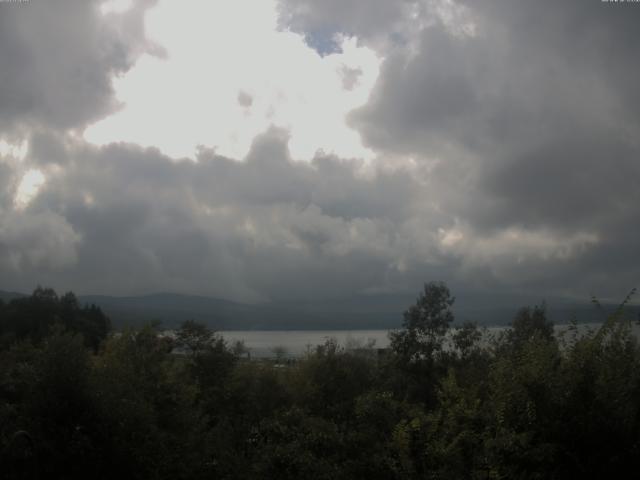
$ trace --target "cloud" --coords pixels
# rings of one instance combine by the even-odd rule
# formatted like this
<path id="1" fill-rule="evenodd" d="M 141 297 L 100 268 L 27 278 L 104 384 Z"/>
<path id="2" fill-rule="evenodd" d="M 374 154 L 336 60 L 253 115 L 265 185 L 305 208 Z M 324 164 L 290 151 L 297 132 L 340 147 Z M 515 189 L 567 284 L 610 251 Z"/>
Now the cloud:
<path id="1" fill-rule="evenodd" d="M 12 210 L 0 219 L 0 226 L 30 221 L 40 225 L 45 217 L 58 220 L 45 223 L 51 231 L 57 224 L 59 243 L 44 243 L 35 258 L 27 241 L 5 242 L 5 258 L 24 258 L 5 273 L 6 280 L 28 288 L 31 283 L 50 281 L 54 284 L 89 292 L 125 294 L 162 291 L 197 293 L 248 301 L 334 298 L 358 294 L 411 291 L 427 278 L 443 278 L 459 288 L 488 288 L 513 283 L 517 285 L 542 279 L 548 283 L 544 268 L 554 272 L 573 265 L 600 242 L 596 233 L 563 234 L 550 230 L 512 229 L 502 232 L 483 234 L 467 223 L 455 222 L 441 209 L 415 170 L 318 155 L 310 163 L 293 161 L 287 147 L 288 137 L 283 130 L 273 129 L 256 138 L 246 158 L 239 162 L 203 149 L 196 160 L 175 161 L 156 150 L 128 144 L 114 144 L 103 147 L 91 146 L 79 139 L 59 138 L 56 150 L 64 150 L 64 167 L 44 166 L 47 180 L 24 210 Z M 65 261 L 43 263 L 48 255 Z M 52 238 L 50 232 L 30 238 Z M 64 244 L 66 253 L 55 253 Z"/>
<path id="2" fill-rule="evenodd" d="M 359 292 L 371 286 L 372 281 L 383 283 L 403 247 L 396 230 L 410 215 L 405 202 L 417 192 L 407 171 L 369 168 L 362 162 L 321 155 L 309 163 L 292 161 L 287 147 L 288 137 L 282 130 L 270 130 L 256 139 L 247 157 L 241 162 L 203 150 L 196 162 L 187 160 L 177 162 L 153 149 L 124 144 L 96 147 L 62 137 L 54 150 L 65 150 L 64 168 L 49 167 L 47 180 L 26 208 L 0 220 L 13 223 L 16 218 L 37 220 L 39 215 L 57 215 L 75 232 L 67 241 L 76 254 L 65 257 L 73 263 L 55 271 L 56 284 L 79 284 L 88 291 L 126 292 L 164 290 L 206 293 L 225 297 L 246 299 L 321 298 Z M 14 282 L 38 281 L 45 269 L 23 261 L 10 276 Z M 6 246 L 9 256 L 25 255 L 19 241 Z"/>
<path id="3" fill-rule="evenodd" d="M 564 2 L 560 5 L 536 2 L 524 5 L 511 2 L 387 2 L 385 18 L 367 10 L 368 1 L 349 1 L 345 12 L 328 2 L 305 1 L 299 4 L 283 0 L 281 20 L 285 26 L 301 31 L 329 29 L 359 36 L 366 43 L 385 35 L 388 41 L 376 43 L 385 56 L 378 81 L 367 104 L 350 113 L 350 124 L 360 132 L 365 144 L 383 158 L 404 158 L 416 165 L 448 225 L 443 228 L 445 242 L 455 243 L 456 225 L 464 225 L 464 240 L 459 240 L 459 259 L 468 280 L 472 278 L 470 270 L 483 264 L 488 271 L 504 270 L 503 283 L 523 284 L 538 277 L 531 266 L 527 273 L 522 254 L 531 259 L 548 258 L 543 264 L 552 273 L 536 286 L 555 289 L 566 280 L 598 290 L 610 288 L 602 283 L 602 277 L 620 275 L 620 284 L 637 282 L 637 254 L 623 248 L 631 265 L 620 265 L 615 245 L 629 245 L 637 237 L 638 199 L 640 118 L 638 84 L 640 73 L 633 49 L 640 10 L 628 5 L 619 8 L 599 2 Z M 403 41 L 392 41 L 397 30 L 410 32 Z M 554 252 L 569 252 L 576 258 L 560 260 Z M 556 266 L 548 257 L 556 256 Z"/>
<path id="4" fill-rule="evenodd" d="M 153 2 L 148 0 L 137 2 L 135 7 L 121 14 L 103 15 L 100 10 L 100 2 L 96 0 L 65 0 L 54 3 L 36 0 L 24 3 L 0 2 L 0 63 L 2 67 L 2 80 L 0 84 L 0 130 L 6 133 L 37 125 L 62 129 L 81 128 L 119 107 L 113 97 L 112 77 L 128 70 L 139 54 L 151 48 L 144 37 L 143 14 Z"/>
<path id="5" fill-rule="evenodd" d="M 478 227 L 505 228 L 515 222 L 536 227 L 550 223 L 557 227 L 589 223 L 595 216 L 610 215 L 612 206 L 625 202 L 630 208 L 631 183 L 639 177 L 637 162 L 639 125 L 637 91 L 630 79 L 638 79 L 640 73 L 628 44 L 635 26 L 628 18 L 640 16 L 639 12 L 566 2 L 551 15 L 544 14 L 548 6 L 541 4 L 517 7 L 489 2 L 476 2 L 466 5 L 478 29 L 475 37 L 454 36 L 441 24 L 433 24 L 421 33 L 418 53 L 398 51 L 387 58 L 370 102 L 351 115 L 352 122 L 361 132 L 366 143 L 376 151 L 442 159 L 441 174 L 448 169 L 456 172 L 452 180 L 472 190 L 468 200 L 456 214 L 469 219 Z M 472 172 L 470 181 L 458 173 L 460 165 Z"/>
<path id="6" fill-rule="evenodd" d="M 0 4 L 0 58 L 9 65 L 0 88 L 0 268 L 3 283 L 24 291 L 39 283 L 91 293 L 131 294 L 158 291 L 198 293 L 247 301 L 333 298 L 341 296 L 415 291 L 424 280 L 443 279 L 456 289 L 557 294 L 618 296 L 638 282 L 639 198 L 639 68 L 633 48 L 639 9 L 602 4 L 423 1 L 382 2 L 377 10 L 369 1 L 327 2 L 282 0 L 277 11 L 268 3 L 229 10 L 231 17 L 210 15 L 217 7 L 194 1 L 192 9 L 163 2 L 144 17 L 148 2 L 103 13 L 99 2 L 68 3 L 58 9 L 38 2 L 21 5 Z M 160 52 L 146 36 L 167 49 L 164 58 L 149 56 Z M 190 31 L 179 30 L 175 18 L 187 19 Z M 211 43 L 198 43 L 199 34 L 207 30 Z M 92 138 L 103 127 L 104 138 Z M 119 101 L 127 106 L 115 114 Z"/>
<path id="7" fill-rule="evenodd" d="M 76 248 L 80 238 L 71 225 L 61 216 L 52 212 L 45 211 L 27 215 L 11 212 L 4 212 L 0 214 L 0 265 L 6 281 L 12 277 L 18 276 L 25 272 L 41 271 L 46 272 L 57 271 L 75 263 L 77 259 L 77 252 Z"/>
<path id="8" fill-rule="evenodd" d="M 281 28 L 290 29 L 305 36 L 307 43 L 322 54 L 327 50 L 340 50 L 340 45 L 334 41 L 345 35 L 358 38 L 358 42 L 375 49 L 384 55 L 397 49 L 413 51 L 416 38 L 427 27 L 437 24 L 443 26 L 452 34 L 458 36 L 466 36 L 475 34 L 475 26 L 468 14 L 466 7 L 460 3 L 449 0 L 279 0 L 278 19 Z"/>
<path id="9" fill-rule="evenodd" d="M 300 1 L 284 0 L 279 3 L 279 22 L 281 26 L 304 34 L 313 46 L 313 41 L 319 37 L 330 39 L 336 34 L 355 36 L 360 39 L 371 40 L 378 40 L 394 33 L 398 33 L 404 25 L 407 18 L 411 18 L 415 14 L 420 2 L 409 0 L 377 0 L 368 2 L 356 0 L 306 0 Z"/>
<path id="10" fill-rule="evenodd" d="M 17 189 L 14 201 L 17 208 L 25 208 L 38 193 L 39 190 L 45 182 L 45 178 L 41 171 L 36 169 L 29 169 L 23 176 Z"/>
<path id="11" fill-rule="evenodd" d="M 277 30 L 275 2 L 240 0 L 233 2 L 188 1 L 178 2 L 161 0 L 147 16 L 147 30 L 167 51 L 166 58 L 144 56 L 131 71 L 116 82 L 117 98 L 126 106 L 119 112 L 91 126 L 85 133 L 85 138 L 96 144 L 106 144 L 113 141 L 125 141 L 157 147 L 172 157 L 193 157 L 199 145 L 215 148 L 219 154 L 241 159 L 246 155 L 254 137 L 274 125 L 290 131 L 290 147 L 294 158 L 310 160 L 320 150 L 347 157 L 372 157 L 372 153 L 363 147 L 358 134 L 345 123 L 346 113 L 365 102 L 377 76 L 379 60 L 371 49 L 356 44 L 355 40 L 345 37 L 339 40 L 341 51 L 322 57 L 305 43 L 303 37 L 290 31 Z M 357 81 L 349 77 L 349 72 L 358 72 Z"/>

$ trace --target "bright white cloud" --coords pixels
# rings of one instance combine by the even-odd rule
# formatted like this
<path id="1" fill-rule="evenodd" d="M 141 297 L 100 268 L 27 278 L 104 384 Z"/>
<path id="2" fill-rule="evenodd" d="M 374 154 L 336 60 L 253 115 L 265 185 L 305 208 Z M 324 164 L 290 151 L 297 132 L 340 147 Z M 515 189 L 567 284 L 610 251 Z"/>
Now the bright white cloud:
<path id="1" fill-rule="evenodd" d="M 482 235 L 459 225 L 449 229 L 439 229 L 439 235 L 440 245 L 443 251 L 450 254 L 464 256 L 470 264 L 479 265 L 499 265 L 505 262 L 510 266 L 514 263 L 518 264 L 527 261 L 546 260 L 567 260 L 579 255 L 589 248 L 597 245 L 600 239 L 596 233 L 590 232 L 576 232 L 563 235 L 549 230 L 529 230 L 517 227 L 512 227 L 490 235 Z"/>
<path id="2" fill-rule="evenodd" d="M 273 125 L 290 130 L 290 150 L 294 158 L 311 159 L 318 149 L 345 157 L 371 158 L 373 154 L 362 145 L 359 134 L 344 123 L 347 113 L 366 102 L 377 77 L 381 61 L 372 50 L 358 45 L 355 38 L 341 38 L 342 52 L 322 57 L 305 43 L 301 35 L 286 31 L 278 31 L 275 2 L 240 0 L 226 2 L 192 1 L 162 1 L 146 15 L 147 33 L 167 50 L 167 58 L 144 56 L 133 69 L 115 82 L 117 97 L 125 106 L 120 112 L 86 129 L 85 138 L 97 144 L 125 141 L 156 147 L 173 157 L 193 156 L 198 145 L 214 147 L 219 154 L 237 158 L 245 156 L 254 137 Z"/>
<path id="3" fill-rule="evenodd" d="M 133 5 L 133 0 L 107 0 L 102 3 L 101 8 L 101 13 L 105 15 L 112 13 L 122 13 L 130 9 Z"/>
<path id="4" fill-rule="evenodd" d="M 44 183 L 46 179 L 40 170 L 35 169 L 31 169 L 24 174 L 16 192 L 16 195 L 14 199 L 14 205 L 19 209 L 25 208 L 33 200 Z"/>
<path id="5" fill-rule="evenodd" d="M 21 143 L 10 142 L 4 139 L 0 139 L 0 157 L 11 157 L 16 160 L 21 161 L 25 159 L 28 149 L 28 143 L 25 139 Z"/>
<path id="6" fill-rule="evenodd" d="M 18 209 L 22 209 L 29 205 L 29 204 L 35 197 L 38 193 L 40 189 L 45 183 L 46 179 L 42 172 L 37 169 L 29 169 L 23 176 L 17 189 L 14 199 L 14 204 Z"/>

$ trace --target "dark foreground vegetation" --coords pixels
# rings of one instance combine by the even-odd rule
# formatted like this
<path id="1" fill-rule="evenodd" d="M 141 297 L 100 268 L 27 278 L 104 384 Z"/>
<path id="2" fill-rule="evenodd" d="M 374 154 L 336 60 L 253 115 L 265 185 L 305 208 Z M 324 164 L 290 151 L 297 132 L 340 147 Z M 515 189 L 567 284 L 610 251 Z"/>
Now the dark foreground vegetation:
<path id="1" fill-rule="evenodd" d="M 32 296 L 0 305 L 0 478 L 257 479 L 576 478 L 625 478 L 640 467 L 640 348 L 621 307 L 598 330 L 579 336 L 574 325 L 561 339 L 556 337 L 542 307 L 521 309 L 508 330 L 490 342 L 482 341 L 480 331 L 470 323 L 451 331 L 453 298 L 444 284 L 429 283 L 405 316 L 403 328 L 392 335 L 389 352 L 362 349 L 344 350 L 331 340 L 294 364 L 283 368 L 272 362 L 246 361 L 219 337 L 199 323 L 185 322 L 174 339 L 163 336 L 151 326 L 110 335 L 108 320 L 97 307 L 80 307 L 72 293 L 59 297 L 51 290 L 37 289 Z"/>

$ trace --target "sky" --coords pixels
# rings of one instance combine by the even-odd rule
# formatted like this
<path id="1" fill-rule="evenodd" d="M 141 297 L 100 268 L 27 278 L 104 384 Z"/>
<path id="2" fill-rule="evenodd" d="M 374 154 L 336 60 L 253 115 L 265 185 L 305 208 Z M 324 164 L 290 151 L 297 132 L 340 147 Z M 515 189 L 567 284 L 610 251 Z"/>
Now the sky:
<path id="1" fill-rule="evenodd" d="M 246 302 L 324 300 L 361 295 L 376 296 L 417 292 L 425 281 L 443 280 L 455 291 L 578 298 L 622 299 L 640 279 L 640 3 L 593 0 L 517 2 L 502 0 L 114 0 L 0 1 L 0 290 L 31 291 L 38 283 L 83 294 L 135 295 L 156 292 L 198 294 Z"/>

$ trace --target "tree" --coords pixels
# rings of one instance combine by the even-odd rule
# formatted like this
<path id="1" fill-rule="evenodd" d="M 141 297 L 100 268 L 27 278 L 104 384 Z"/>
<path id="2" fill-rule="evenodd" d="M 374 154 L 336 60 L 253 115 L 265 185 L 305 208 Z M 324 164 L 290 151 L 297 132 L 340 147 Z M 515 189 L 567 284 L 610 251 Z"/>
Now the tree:
<path id="1" fill-rule="evenodd" d="M 546 312 L 546 306 L 543 304 L 539 306 L 526 307 L 519 310 L 512 323 L 511 329 L 507 331 L 507 342 L 516 349 L 520 348 L 526 343 L 538 339 L 545 341 L 552 341 L 554 338 L 554 327 L 552 322 L 547 319 Z"/>
<path id="2" fill-rule="evenodd" d="M 482 333 L 478 328 L 477 324 L 473 322 L 465 322 L 462 326 L 455 329 L 455 332 L 452 337 L 453 345 L 462 359 L 466 359 L 473 351 L 478 349 L 477 346 L 482 337 Z"/>
<path id="3" fill-rule="evenodd" d="M 110 328 L 110 321 L 100 308 L 94 305 L 81 307 L 75 295 L 71 291 L 59 297 L 53 289 L 38 287 L 31 296 L 13 299 L 5 307 L 0 310 L 0 334 L 6 338 L 1 343 L 10 343 L 15 340 L 23 340 L 28 339 L 38 345 L 57 328 L 62 327 L 64 331 L 82 335 L 84 344 L 96 351 L 108 335 Z"/>
<path id="4" fill-rule="evenodd" d="M 196 468 L 197 461 L 192 457 L 196 452 L 192 437 L 200 431 L 199 411 L 193 408 L 195 400 L 189 377 L 183 374 L 176 363 L 176 356 L 171 354 L 173 343 L 170 339 L 159 334 L 150 324 L 139 330 L 127 329 L 119 335 L 110 337 L 92 363 L 91 390 L 97 415 L 96 421 L 89 425 L 94 432 L 95 443 L 99 446 L 100 457 L 99 471 L 105 472 L 103 477 L 88 475 L 84 478 L 114 478 L 121 477 L 134 479 L 161 478 L 196 478 L 189 475 L 190 468 Z"/>
<path id="5" fill-rule="evenodd" d="M 179 347 L 183 349 L 186 354 L 195 357 L 204 352 L 212 343 L 215 339 L 215 333 L 204 324 L 191 320 L 187 320 L 182 323 L 180 327 L 176 332 L 176 341 Z"/>
<path id="6" fill-rule="evenodd" d="M 431 359 L 442 350 L 445 336 L 454 318 L 451 308 L 455 300 L 451 295 L 447 286 L 442 282 L 429 282 L 424 285 L 424 289 L 417 299 L 416 304 L 410 307 L 404 314 L 403 329 L 390 334 L 391 347 L 396 354 L 409 361 L 415 361 L 421 359 Z"/>

